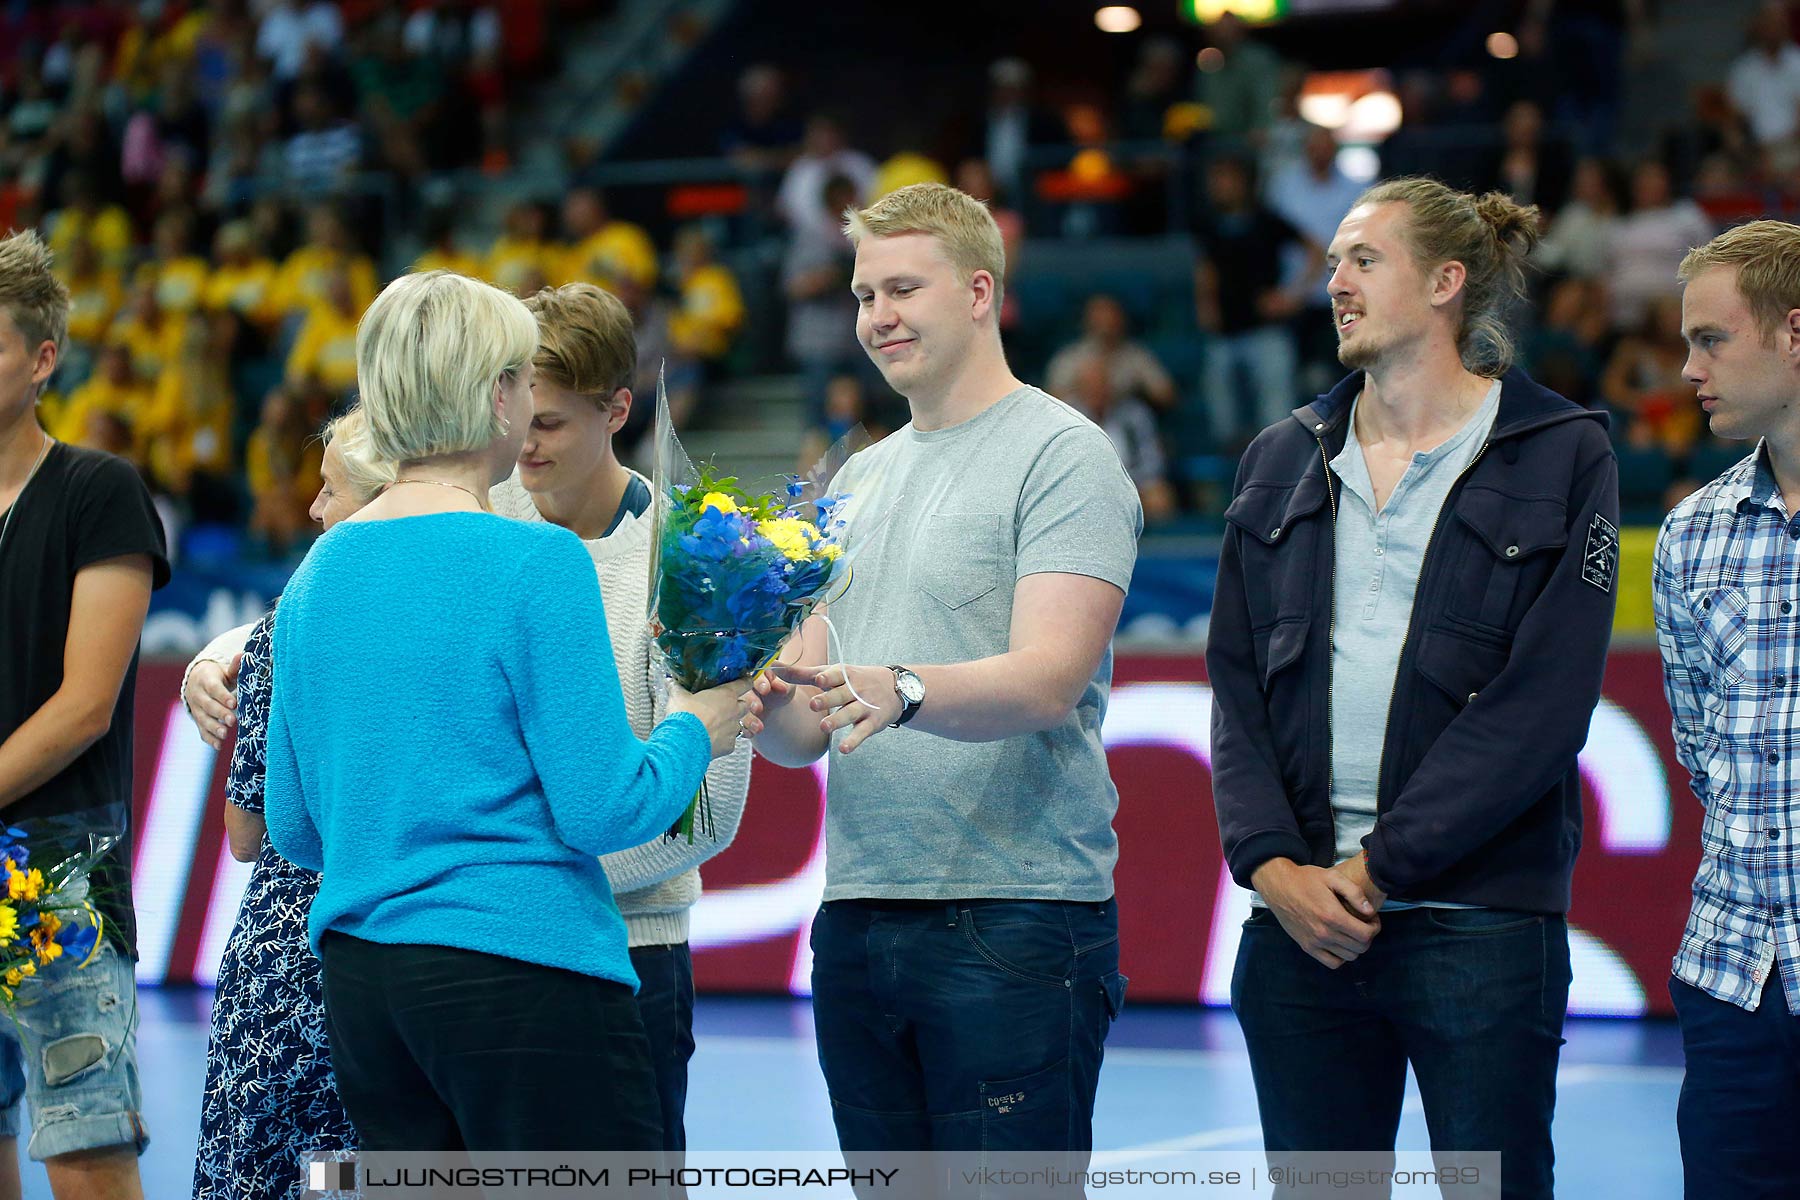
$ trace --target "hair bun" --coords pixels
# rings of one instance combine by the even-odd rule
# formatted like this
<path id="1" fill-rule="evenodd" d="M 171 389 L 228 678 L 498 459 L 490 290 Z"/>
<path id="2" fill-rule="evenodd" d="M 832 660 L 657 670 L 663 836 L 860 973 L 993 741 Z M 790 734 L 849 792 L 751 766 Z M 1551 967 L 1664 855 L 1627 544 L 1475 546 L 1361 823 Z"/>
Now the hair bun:
<path id="1" fill-rule="evenodd" d="M 1501 243 L 1522 256 L 1527 255 L 1538 242 L 1540 235 L 1540 210 L 1535 206 L 1519 205 L 1510 195 L 1493 190 L 1478 198 L 1475 203 L 1477 213 Z"/>

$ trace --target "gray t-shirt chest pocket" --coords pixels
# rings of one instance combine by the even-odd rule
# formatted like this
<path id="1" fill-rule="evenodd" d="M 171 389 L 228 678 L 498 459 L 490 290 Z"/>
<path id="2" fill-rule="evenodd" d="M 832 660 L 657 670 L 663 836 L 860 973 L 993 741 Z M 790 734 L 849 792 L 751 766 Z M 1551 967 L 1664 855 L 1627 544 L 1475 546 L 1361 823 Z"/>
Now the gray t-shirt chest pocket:
<path id="1" fill-rule="evenodd" d="M 922 523 L 912 559 L 912 580 L 915 586 L 949 609 L 959 609 L 987 595 L 1012 579 L 1012 549 L 1001 513 L 948 513 L 928 515 Z"/>

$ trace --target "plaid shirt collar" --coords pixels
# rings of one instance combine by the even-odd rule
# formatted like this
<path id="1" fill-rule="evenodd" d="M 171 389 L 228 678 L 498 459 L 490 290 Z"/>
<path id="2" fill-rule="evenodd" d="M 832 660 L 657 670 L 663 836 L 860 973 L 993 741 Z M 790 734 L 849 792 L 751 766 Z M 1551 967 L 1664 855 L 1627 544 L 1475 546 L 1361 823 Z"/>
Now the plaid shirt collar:
<path id="1" fill-rule="evenodd" d="M 1783 509 L 1780 492 L 1769 461 L 1766 440 L 1759 439 L 1755 452 L 1729 469 L 1720 479 L 1720 485 L 1712 497 L 1713 506 L 1725 512 L 1743 511 L 1747 504 L 1753 507 Z"/>

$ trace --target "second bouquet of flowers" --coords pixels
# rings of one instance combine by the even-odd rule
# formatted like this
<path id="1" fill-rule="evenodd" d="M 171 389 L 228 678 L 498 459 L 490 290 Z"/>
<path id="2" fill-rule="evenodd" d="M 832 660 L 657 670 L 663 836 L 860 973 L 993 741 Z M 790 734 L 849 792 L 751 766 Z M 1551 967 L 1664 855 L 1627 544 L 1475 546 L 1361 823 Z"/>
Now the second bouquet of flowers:
<path id="1" fill-rule="evenodd" d="M 17 1018 L 15 993 L 22 983 L 61 958 L 76 964 L 78 970 L 87 966 L 98 952 L 103 921 L 89 899 L 88 874 L 117 838 L 90 838 L 88 848 L 33 865 L 27 830 L 0 825 L 0 1007 Z"/>

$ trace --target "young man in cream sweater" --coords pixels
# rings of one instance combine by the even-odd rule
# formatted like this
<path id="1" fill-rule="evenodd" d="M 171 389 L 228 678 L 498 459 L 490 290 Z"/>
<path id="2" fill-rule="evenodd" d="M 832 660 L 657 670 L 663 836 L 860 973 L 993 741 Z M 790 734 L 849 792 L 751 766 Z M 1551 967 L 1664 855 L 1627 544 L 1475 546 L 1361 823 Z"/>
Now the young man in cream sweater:
<path id="1" fill-rule="evenodd" d="M 581 536 L 593 559 L 614 633 L 614 651 L 629 720 L 640 737 L 646 737 L 664 710 L 663 674 L 647 631 L 651 490 L 648 481 L 619 462 L 611 443 L 630 413 L 637 352 L 629 313 L 615 296 L 588 283 L 541 291 L 526 302 L 539 322 L 539 349 L 534 362 L 534 415 L 514 477 L 490 491 L 495 513 L 515 519 L 555 523 Z M 694 841 L 663 839 L 601 858 L 629 932 L 631 962 L 641 981 L 637 998 L 655 1063 L 667 1150 L 685 1150 L 684 1115 L 688 1061 L 693 1051 L 693 977 L 688 941 L 689 912 L 702 893 L 698 865 L 730 845 L 741 819 L 748 788 L 751 754 L 748 742 L 711 766 L 707 777 L 716 837 L 697 834 Z M 252 626 L 222 634 L 189 665 L 182 696 L 204 739 L 217 748 L 231 724 L 237 658 Z"/>

